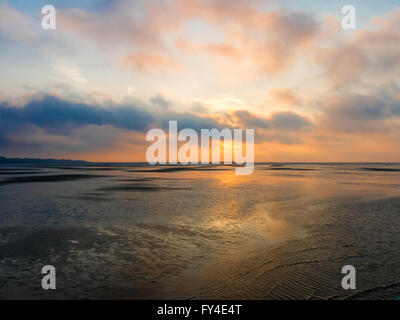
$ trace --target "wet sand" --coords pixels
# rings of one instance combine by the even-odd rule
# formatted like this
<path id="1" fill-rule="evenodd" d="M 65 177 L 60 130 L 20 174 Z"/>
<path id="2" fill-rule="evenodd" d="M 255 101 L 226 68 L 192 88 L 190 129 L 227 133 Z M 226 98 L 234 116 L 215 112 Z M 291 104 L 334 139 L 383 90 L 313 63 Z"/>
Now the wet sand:
<path id="1" fill-rule="evenodd" d="M 400 294 L 400 188 L 400 165 L 362 164 L 258 164 L 253 174 L 248 176 L 236 176 L 233 167 L 191 168 L 171 167 L 72 166 L 0 167 L 0 299 L 296 299 L 396 299 Z M 41 290 L 41 267 L 47 264 L 55 265 L 57 272 L 57 289 L 52 291 Z M 357 290 L 346 291 L 341 288 L 341 267 L 347 264 L 355 265 L 357 272 Z"/>

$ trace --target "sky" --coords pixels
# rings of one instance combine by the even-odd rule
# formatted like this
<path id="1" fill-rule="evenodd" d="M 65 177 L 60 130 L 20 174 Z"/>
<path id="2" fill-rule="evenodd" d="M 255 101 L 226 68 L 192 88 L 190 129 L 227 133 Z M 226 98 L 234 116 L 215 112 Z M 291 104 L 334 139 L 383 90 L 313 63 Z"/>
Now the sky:
<path id="1" fill-rule="evenodd" d="M 259 162 L 292 161 L 313 161 L 400 162 L 400 45 L 400 3 L 390 0 L 319 1 L 305 0 L 172 0 L 130 1 L 124 0 L 44 1 L 0 0 L 0 155 L 10 157 L 68 158 L 95 161 L 144 161 L 147 147 L 146 134 L 151 128 L 167 129 L 169 120 L 177 120 L 179 128 L 206 129 L 238 128 L 255 130 L 255 160 Z M 41 8 L 49 3 L 56 8 L 56 30 L 44 30 L 41 26 Z M 356 30 L 343 30 L 341 23 L 343 5 L 355 6 L 357 22 Z"/>

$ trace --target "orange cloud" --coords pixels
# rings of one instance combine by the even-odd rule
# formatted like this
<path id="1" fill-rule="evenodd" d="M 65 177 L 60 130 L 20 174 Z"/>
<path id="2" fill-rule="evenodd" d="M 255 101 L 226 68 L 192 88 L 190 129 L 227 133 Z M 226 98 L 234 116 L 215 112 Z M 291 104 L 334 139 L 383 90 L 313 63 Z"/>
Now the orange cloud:
<path id="1" fill-rule="evenodd" d="M 287 88 L 276 88 L 269 90 L 268 94 L 272 97 L 273 103 L 284 106 L 292 106 L 297 104 L 301 104 L 301 100 L 291 89 Z"/>
<path id="2" fill-rule="evenodd" d="M 213 42 L 197 44 L 185 39 L 180 39 L 177 43 L 177 48 L 190 53 L 201 52 L 210 56 L 215 56 L 223 60 L 224 64 L 220 66 L 221 70 L 233 70 L 241 68 L 249 74 L 262 76 L 266 74 L 271 75 L 285 71 L 296 62 L 302 49 L 307 47 L 315 38 L 320 27 L 312 15 L 293 12 L 263 12 L 257 9 L 251 2 L 241 1 L 234 2 L 230 1 L 206 1 L 190 0 L 188 1 L 178 1 L 182 12 L 189 18 L 202 18 L 223 34 L 223 40 L 217 43 Z M 213 66 L 216 64 L 211 60 Z"/>
<path id="3" fill-rule="evenodd" d="M 183 66 L 176 61 L 172 59 L 166 58 L 162 55 L 151 53 L 147 53 L 141 52 L 143 53 L 136 53 L 127 55 L 124 57 L 122 62 L 124 66 L 136 69 L 140 71 L 148 71 L 152 72 L 165 71 L 183 70 Z"/>
<path id="4" fill-rule="evenodd" d="M 371 29 L 359 29 L 354 31 L 346 36 L 341 36 L 340 29 L 329 39 L 329 45 L 316 44 L 310 52 L 310 56 L 314 58 L 317 63 L 316 67 L 322 67 L 322 78 L 330 84 L 337 88 L 347 88 L 351 85 L 376 85 L 379 80 L 385 82 L 396 76 L 400 68 L 400 48 L 398 44 L 400 41 L 400 25 L 399 21 L 400 13 L 400 8 L 397 8 L 385 16 L 371 19 L 375 24 L 375 28 Z M 321 37 L 327 33 L 321 33 Z M 320 38 L 319 40 L 324 40 L 328 40 Z"/>
<path id="5" fill-rule="evenodd" d="M 217 56 L 229 65 L 220 66 L 226 69 L 244 68 L 248 74 L 261 75 L 279 73 L 286 70 L 296 62 L 301 49 L 314 39 L 319 29 L 319 24 L 312 15 L 298 12 L 265 12 L 258 9 L 255 2 L 242 0 L 238 1 L 222 0 L 215 1 L 191 0 L 173 0 L 168 2 L 141 2 L 119 1 L 109 10 L 92 13 L 76 9 L 62 10 L 59 16 L 59 22 L 62 30 L 71 31 L 82 37 L 88 38 L 102 45 L 116 45 L 132 47 L 142 50 L 157 49 L 157 54 L 163 54 L 168 53 L 168 40 L 177 36 L 184 37 L 183 41 L 177 45 L 178 49 L 189 49 L 191 53 L 199 51 L 210 56 Z M 191 21 L 195 19 L 205 21 L 209 26 L 222 34 L 221 42 L 198 43 L 191 43 L 193 39 L 188 37 L 182 28 L 183 22 Z M 144 60 L 152 59 L 155 64 L 167 69 L 179 67 L 177 63 L 165 58 L 147 56 L 130 58 L 135 61 L 133 65 L 146 70 L 152 70 Z M 135 14 L 139 10 L 141 14 Z"/>

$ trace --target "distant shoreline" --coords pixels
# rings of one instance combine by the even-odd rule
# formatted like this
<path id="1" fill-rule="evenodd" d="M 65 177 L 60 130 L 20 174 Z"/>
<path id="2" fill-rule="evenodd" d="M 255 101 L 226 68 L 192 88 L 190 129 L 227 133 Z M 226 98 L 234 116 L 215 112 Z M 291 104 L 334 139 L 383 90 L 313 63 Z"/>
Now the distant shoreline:
<path id="1" fill-rule="evenodd" d="M 0 157 L 0 164 L 48 164 L 52 163 L 61 164 L 87 164 L 91 162 L 81 160 L 59 159 L 55 159 L 49 158 L 45 159 L 37 158 L 14 158 Z"/>
<path id="2" fill-rule="evenodd" d="M 149 163 L 145 162 L 137 162 L 133 161 L 131 162 L 127 161 L 117 162 L 106 162 L 98 161 L 100 162 L 81 160 L 64 159 L 44 158 L 9 158 L 0 156 L 0 165 L 3 164 L 52 164 L 89 165 L 116 164 L 140 164 L 145 165 Z M 369 161 L 351 162 L 303 162 L 299 161 L 297 162 L 255 162 L 255 164 L 262 165 L 262 164 L 269 165 L 288 164 L 311 165 L 321 165 L 344 164 L 381 164 L 385 165 L 394 164 L 400 164 L 400 162 L 373 162 Z M 175 164 L 175 165 L 166 163 L 168 164 L 157 164 L 160 166 L 179 166 L 182 164 Z M 230 164 L 220 163 L 221 166 Z M 195 165 L 201 165 L 200 163 L 198 164 L 192 164 Z"/>

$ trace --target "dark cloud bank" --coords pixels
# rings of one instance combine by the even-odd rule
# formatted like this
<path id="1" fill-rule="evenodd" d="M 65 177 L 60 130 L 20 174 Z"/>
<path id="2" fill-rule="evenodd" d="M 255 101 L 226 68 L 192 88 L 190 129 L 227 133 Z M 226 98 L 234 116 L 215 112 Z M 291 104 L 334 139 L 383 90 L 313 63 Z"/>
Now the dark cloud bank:
<path id="1" fill-rule="evenodd" d="M 320 117 L 314 122 L 307 118 L 290 111 L 275 112 L 267 116 L 260 116 L 244 110 L 237 110 L 220 115 L 217 120 L 210 116 L 200 116 L 185 112 L 181 113 L 173 111 L 170 102 L 158 96 L 150 100 L 150 104 L 124 104 L 107 106 L 70 101 L 49 95 L 31 101 L 22 107 L 17 107 L 5 102 L 0 103 L 0 153 L 15 153 L 36 150 L 44 156 L 49 151 L 88 151 L 114 145 L 125 134 L 131 132 L 145 133 L 151 128 L 162 128 L 168 132 L 168 120 L 178 120 L 178 129 L 191 128 L 198 132 L 202 129 L 241 127 L 256 129 L 256 142 L 275 141 L 286 144 L 301 143 L 300 135 L 311 130 L 329 129 L 338 132 L 353 134 L 385 130 L 385 124 L 400 116 L 400 101 L 391 94 L 376 94 L 374 95 L 350 95 L 338 96 L 328 99 Z M 130 143 L 143 145 L 147 142 L 130 139 Z M 39 132 L 37 139 L 29 139 Z M 75 143 L 65 143 L 71 138 Z M 76 141 L 81 145 L 76 148 Z"/>
<path id="2" fill-rule="evenodd" d="M 5 102 L 0 104 L 0 152 L 6 152 L 28 151 L 34 148 L 44 153 L 47 149 L 61 148 L 70 149 L 70 151 L 81 151 L 85 148 L 95 148 L 99 146 L 105 147 L 113 144 L 126 132 L 146 133 L 151 128 L 162 128 L 168 131 L 168 120 L 178 120 L 178 129 L 191 128 L 199 132 L 201 128 L 209 129 L 221 127 L 217 121 L 209 117 L 202 117 L 189 113 L 179 113 L 171 111 L 166 108 L 167 101 L 158 96 L 150 100 L 151 105 L 143 106 L 137 106 L 133 104 L 105 106 L 74 102 L 48 95 L 39 100 L 32 100 L 22 107 L 17 107 Z M 53 139 L 39 141 L 30 139 L 30 135 L 39 133 L 44 137 L 52 135 L 83 140 L 79 147 L 69 145 L 57 146 Z M 77 138 L 77 130 L 90 127 L 91 134 L 84 133 Z M 164 110 L 159 109 L 159 104 L 163 104 Z M 66 140 L 58 139 L 59 144 Z M 131 140 L 132 144 L 140 142 Z M 105 128 L 101 130 L 95 128 Z M 18 135 L 18 139 L 13 138 Z"/>

